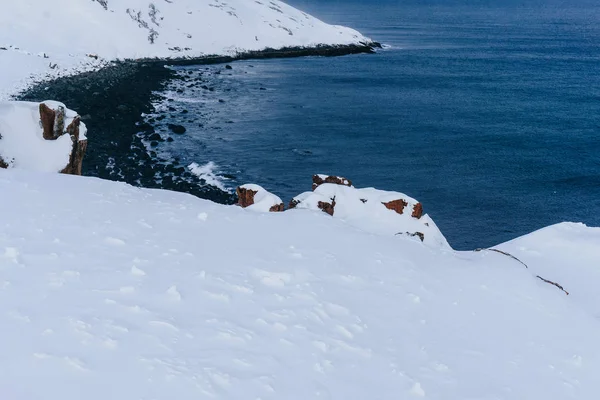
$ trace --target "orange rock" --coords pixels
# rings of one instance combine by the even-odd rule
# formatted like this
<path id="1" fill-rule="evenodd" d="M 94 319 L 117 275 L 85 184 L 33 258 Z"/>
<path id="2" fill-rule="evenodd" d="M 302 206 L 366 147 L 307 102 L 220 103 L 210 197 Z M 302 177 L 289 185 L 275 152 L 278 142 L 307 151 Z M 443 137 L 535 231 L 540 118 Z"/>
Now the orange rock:
<path id="1" fill-rule="evenodd" d="M 236 189 L 236 193 L 238 197 L 238 201 L 237 205 L 242 206 L 240 207 L 245 208 L 249 206 L 254 204 L 254 196 L 259 192 L 239 187 Z"/>
<path id="2" fill-rule="evenodd" d="M 385 207 L 389 209 L 394 211 L 399 214 L 403 214 L 404 207 L 405 208 L 408 204 L 408 203 L 402 199 L 397 199 L 399 200 L 395 200 L 384 203 L 382 203 Z"/>

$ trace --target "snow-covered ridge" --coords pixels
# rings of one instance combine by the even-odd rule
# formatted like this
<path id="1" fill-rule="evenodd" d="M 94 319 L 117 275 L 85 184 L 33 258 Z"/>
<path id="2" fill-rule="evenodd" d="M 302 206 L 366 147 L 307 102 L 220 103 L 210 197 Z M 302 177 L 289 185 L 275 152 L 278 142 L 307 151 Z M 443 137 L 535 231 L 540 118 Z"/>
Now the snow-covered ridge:
<path id="1" fill-rule="evenodd" d="M 124 399 L 319 399 L 399 399 L 596 400 L 600 391 L 599 298 L 597 290 L 600 230 L 579 224 L 559 224 L 499 246 L 502 250 L 517 255 L 528 267 L 498 252 L 455 252 L 449 249 L 426 247 L 415 238 L 367 233 L 323 213 L 299 208 L 290 212 L 256 213 L 232 206 L 224 206 L 180 193 L 135 188 L 115 181 L 13 170 L 0 170 L 0 337 L 0 394 L 6 399 L 38 399 L 89 400 Z M 563 285 L 570 295 L 536 278 L 537 274 Z"/>
<path id="2" fill-rule="evenodd" d="M 372 42 L 353 29 L 328 24 L 277 0 L 166 0 L 162 1 L 138 0 L 20 0 L 3 3 L 0 16 L 0 96 L 11 90 L 31 74 L 45 74 L 56 75 L 99 66 L 104 62 L 119 59 L 200 57 L 208 55 L 234 55 L 239 52 L 256 51 L 268 48 L 309 47 L 320 45 L 341 45 L 364 44 Z"/>

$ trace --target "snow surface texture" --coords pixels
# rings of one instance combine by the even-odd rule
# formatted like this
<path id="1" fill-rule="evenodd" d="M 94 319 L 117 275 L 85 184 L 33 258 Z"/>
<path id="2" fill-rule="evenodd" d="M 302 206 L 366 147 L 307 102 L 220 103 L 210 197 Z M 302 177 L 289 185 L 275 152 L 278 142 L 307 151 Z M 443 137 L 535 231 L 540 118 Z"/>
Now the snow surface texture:
<path id="1" fill-rule="evenodd" d="M 73 143 L 69 134 L 65 134 L 56 140 L 44 140 L 40 119 L 40 103 L 11 101 L 9 102 L 0 102 L 0 158 L 6 162 L 10 168 L 17 168 L 42 172 L 58 172 L 66 167 L 73 147 Z M 55 110 L 62 106 L 65 110 L 65 128 L 71 124 L 73 120 L 78 114 L 74 111 L 68 109 L 64 104 L 53 101 L 43 102 L 50 108 Z M 86 124 L 80 123 L 80 140 L 86 140 Z"/>
<path id="2" fill-rule="evenodd" d="M 239 52 L 294 46 L 339 45 L 355 44 L 371 41 L 358 32 L 349 28 L 327 24 L 277 0 L 170 0 L 160 1 L 138 0 L 20 0 L 3 3 L 0 19 L 0 99 L 26 84 L 31 73 L 43 79 L 95 68 L 117 59 L 200 57 L 207 55 L 234 55 Z"/>
<path id="3" fill-rule="evenodd" d="M 367 188 L 360 189 L 336 184 L 325 183 L 317 187 L 314 191 L 306 192 L 294 197 L 293 201 L 297 203 L 296 208 L 301 209 L 319 210 L 319 202 L 331 203 L 335 201 L 333 217 L 342 219 L 349 224 L 365 231 L 386 235 L 405 235 L 417 241 L 421 241 L 420 237 L 412 234 L 419 232 L 424 235 L 423 243 L 429 246 L 450 249 L 448 242 L 432 219 L 426 214 L 419 219 L 411 217 L 413 207 L 419 202 L 403 193 Z M 382 204 L 399 199 L 404 200 L 407 204 L 403 214 L 399 214 L 392 210 L 388 209 Z M 319 175 L 324 179 L 328 175 Z"/>
<path id="4" fill-rule="evenodd" d="M 0 170 L 0 339 L 0 392 L 3 399 L 105 400 L 110 399 L 391 399 L 490 400 L 557 399 L 596 400 L 600 391 L 600 360 L 597 280 L 600 229 L 574 224 L 559 224 L 500 246 L 517 253 L 530 268 L 496 251 L 456 252 L 449 249 L 428 247 L 412 238 L 364 232 L 324 213 L 300 209 L 282 213 L 252 213 L 238 207 L 220 205 L 180 193 L 135 188 L 128 185 L 91 178 L 13 170 Z M 537 273 L 562 281 L 571 296 L 534 277 Z"/>

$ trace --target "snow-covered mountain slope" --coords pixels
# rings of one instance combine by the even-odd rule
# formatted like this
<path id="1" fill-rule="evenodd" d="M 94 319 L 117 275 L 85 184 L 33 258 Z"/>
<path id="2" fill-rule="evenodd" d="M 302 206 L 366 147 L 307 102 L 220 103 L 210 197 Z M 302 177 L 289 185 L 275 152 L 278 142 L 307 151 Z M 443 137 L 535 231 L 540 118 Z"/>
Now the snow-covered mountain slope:
<path id="1" fill-rule="evenodd" d="M 7 399 L 242 399 L 498 399 L 593 400 L 600 394 L 600 346 L 600 324 L 596 310 L 595 272 L 600 259 L 599 230 L 572 224 L 556 225 L 500 246 L 505 250 L 515 250 L 528 267 L 496 251 L 462 252 L 428 247 L 412 238 L 367 233 L 322 212 L 302 209 L 276 213 L 258 213 L 231 206 L 223 206 L 180 193 L 133 188 L 124 184 L 89 178 L 13 170 L 0 170 L 0 394 Z M 547 279 L 563 279 L 570 296 L 534 276 L 548 273 Z"/>
<path id="2" fill-rule="evenodd" d="M 277 0 L 74 0 L 20 0 L 3 3 L 0 18 L 0 93 L 12 89 L 31 73 L 37 74 L 50 73 L 54 75 L 78 69 L 89 69 L 105 60 L 157 57 L 163 58 L 190 57 L 218 54 L 235 54 L 236 52 L 293 46 L 342 45 L 371 42 L 356 31 L 345 27 L 329 25 Z"/>

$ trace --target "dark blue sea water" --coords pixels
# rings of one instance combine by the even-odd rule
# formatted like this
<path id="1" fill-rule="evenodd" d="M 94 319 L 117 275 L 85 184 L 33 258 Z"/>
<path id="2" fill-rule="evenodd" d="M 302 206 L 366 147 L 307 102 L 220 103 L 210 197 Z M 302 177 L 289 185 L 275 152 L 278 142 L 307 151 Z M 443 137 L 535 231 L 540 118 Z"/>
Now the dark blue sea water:
<path id="1" fill-rule="evenodd" d="M 173 82 L 170 106 L 189 113 L 168 119 L 188 127 L 187 134 L 175 136 L 173 143 L 161 143 L 157 149 L 164 154 L 180 157 L 184 163 L 216 163 L 214 173 L 234 178 L 225 183 L 231 187 L 244 182 L 259 183 L 286 200 L 309 188 L 312 173 L 338 174 L 352 179 L 357 186 L 401 191 L 420 200 L 454 248 L 465 249 L 494 245 L 550 224 L 566 220 L 600 226 L 600 5 L 569 2 L 523 2 L 501 6 L 481 2 L 433 4 L 298 0 L 291 3 L 331 23 L 349 25 L 390 47 L 373 55 L 235 62 L 231 71 L 221 66 L 179 67 L 181 73 L 202 77 L 213 90 L 193 89 L 176 92 L 184 83 Z"/>

